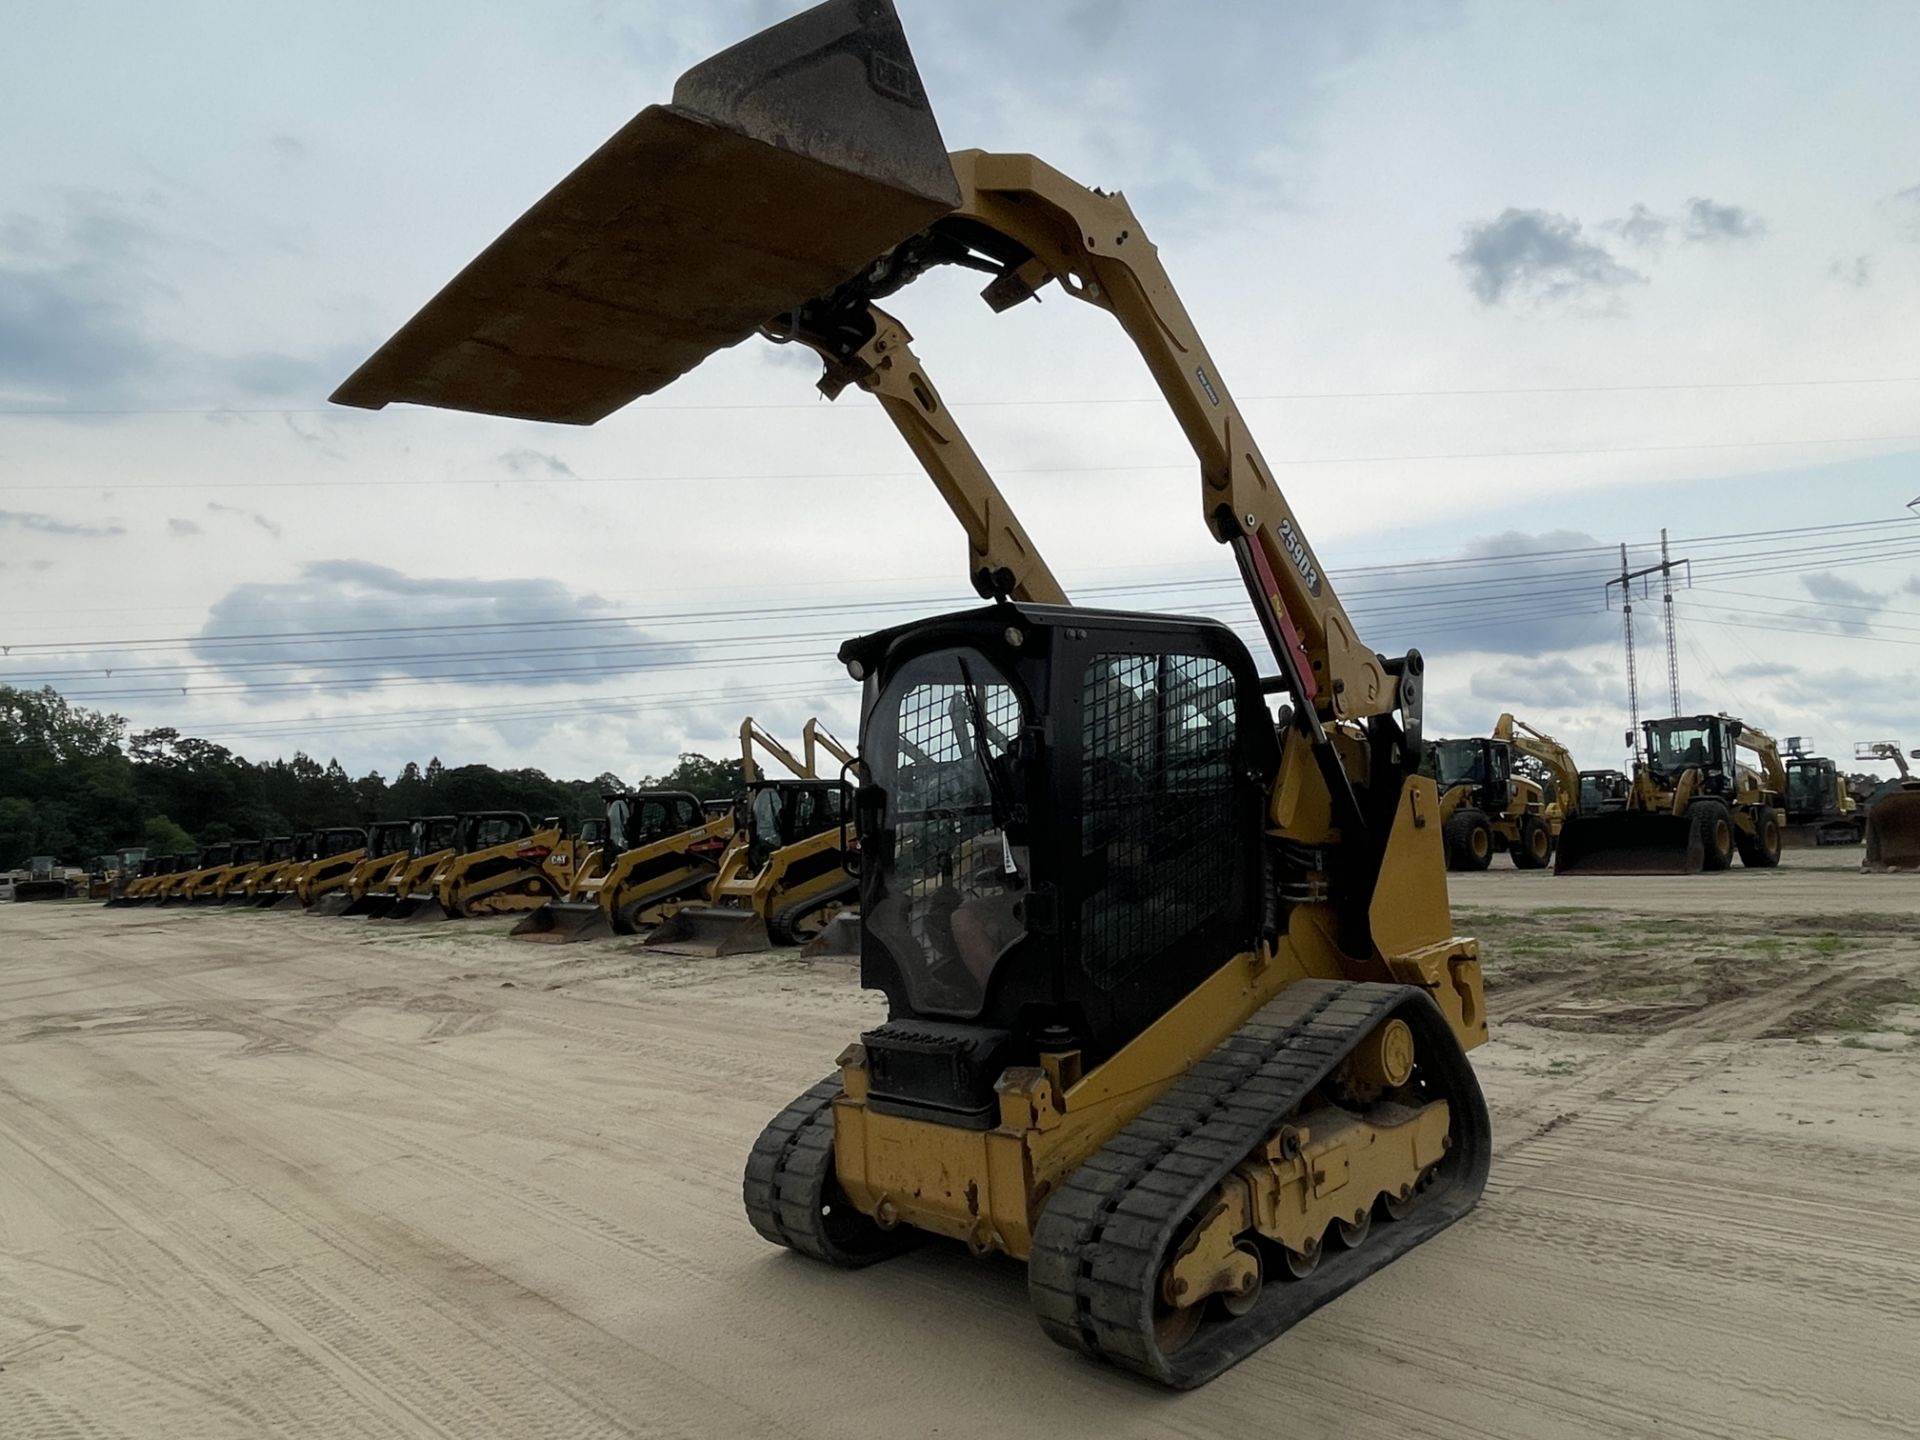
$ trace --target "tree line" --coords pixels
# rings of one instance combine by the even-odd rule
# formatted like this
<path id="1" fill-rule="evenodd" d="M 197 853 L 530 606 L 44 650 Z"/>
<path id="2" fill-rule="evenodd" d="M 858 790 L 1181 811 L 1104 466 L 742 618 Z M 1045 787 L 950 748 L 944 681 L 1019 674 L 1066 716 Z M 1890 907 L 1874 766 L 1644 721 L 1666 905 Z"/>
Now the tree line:
<path id="1" fill-rule="evenodd" d="M 374 770 L 355 779 L 333 758 L 322 764 L 306 753 L 255 763 L 221 745 L 164 727 L 130 733 L 124 717 L 73 705 L 50 686 L 34 692 L 0 685 L 0 870 L 21 865 L 31 855 L 51 855 L 67 864 L 83 864 L 93 856 L 142 845 L 155 855 L 186 851 L 202 845 L 425 814 L 518 809 L 537 819 L 558 814 L 573 822 L 601 814 L 603 792 L 625 788 L 619 777 L 607 772 L 588 780 L 560 780 L 534 768 L 499 769 L 489 766 L 407 762 L 391 780 Z M 637 788 L 686 789 L 703 798 L 731 797 L 742 789 L 741 763 L 688 752 L 664 775 L 643 778 Z"/>

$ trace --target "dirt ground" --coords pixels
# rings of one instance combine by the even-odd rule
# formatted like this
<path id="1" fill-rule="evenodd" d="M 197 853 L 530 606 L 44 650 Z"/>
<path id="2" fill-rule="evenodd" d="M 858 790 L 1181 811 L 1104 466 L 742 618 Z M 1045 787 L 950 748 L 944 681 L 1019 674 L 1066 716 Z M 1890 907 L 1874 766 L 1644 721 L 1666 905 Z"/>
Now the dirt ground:
<path id="1" fill-rule="evenodd" d="M 126 910 L 57 903 L 0 906 L 0 1434 L 11 1440 L 123 1437 L 1019 1436 L 1869 1437 L 1920 1434 L 1920 879 L 1851 873 L 1855 853 L 1794 855 L 1780 872 L 1663 880 L 1559 879 L 1498 868 L 1455 880 L 1459 929 L 1483 939 L 1496 1039 L 1475 1057 L 1494 1109 L 1498 1157 L 1480 1209 L 1199 1393 L 1170 1396 L 1074 1358 L 1045 1341 L 1027 1313 L 1022 1270 L 936 1246 L 862 1274 L 838 1274 L 765 1245 L 740 1213 L 739 1170 L 758 1127 L 880 1013 L 847 964 L 761 955 L 712 962 L 658 957 L 611 941 L 560 948 L 507 943 L 502 922 L 389 930 L 286 913 Z"/>

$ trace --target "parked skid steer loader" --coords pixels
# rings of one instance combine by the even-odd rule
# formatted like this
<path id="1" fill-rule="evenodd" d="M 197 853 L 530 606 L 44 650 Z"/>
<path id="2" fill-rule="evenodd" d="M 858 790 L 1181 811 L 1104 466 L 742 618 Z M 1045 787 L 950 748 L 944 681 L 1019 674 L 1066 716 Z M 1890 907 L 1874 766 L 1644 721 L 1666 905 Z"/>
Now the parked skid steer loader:
<path id="1" fill-rule="evenodd" d="M 177 855 L 151 856 L 141 861 L 139 874 L 131 880 L 120 895 L 108 900 L 108 905 L 117 908 L 156 903 L 160 889 L 167 879 L 181 867 L 183 857 Z"/>
<path id="2" fill-rule="evenodd" d="M 1879 741 L 1856 744 L 1856 760 L 1891 760 L 1899 775 L 1898 789 L 1878 794 L 1867 811 L 1863 869 L 1871 872 L 1920 871 L 1920 776 L 1913 775 L 1899 746 L 1895 742 Z M 1910 752 L 1913 759 L 1920 759 L 1920 748 Z"/>
<path id="3" fill-rule="evenodd" d="M 367 827 L 367 839 L 358 856 L 337 878 L 316 891 L 304 910 L 307 915 L 330 917 L 342 915 L 407 856 L 411 833 L 411 822 L 407 820 L 374 821 Z"/>
<path id="4" fill-rule="evenodd" d="M 837 1266 L 869 1265 L 932 1235 L 1026 1261 L 1031 1305 L 1053 1340 L 1176 1387 L 1202 1384 L 1471 1209 L 1492 1153 L 1485 1105 L 1465 1052 L 1487 1038 L 1477 947 L 1452 931 L 1435 786 L 1421 774 L 1421 655 L 1382 656 L 1363 644 L 1126 199 L 1087 189 L 1029 155 L 946 152 L 904 35 L 888 0 L 828 0 L 699 65 L 543 199 L 349 379 L 334 398 L 369 408 L 405 401 L 550 421 L 592 422 L 761 329 L 823 356 L 823 390 L 872 392 L 933 471 L 952 422 L 879 299 L 944 263 L 984 272 L 995 311 L 1056 291 L 1109 312 L 1137 347 L 1198 456 L 1204 524 L 1233 554 L 1271 655 L 1269 675 L 1220 621 L 1069 608 L 993 491 L 948 496 L 971 544 L 970 573 L 991 603 L 847 641 L 840 656 L 863 689 L 857 816 L 863 985 L 885 994 L 889 1015 L 767 1126 L 748 1158 L 743 1188 L 749 1222 L 767 1239 Z M 1289 706 L 1277 729 L 1266 696 Z"/>
<path id="5" fill-rule="evenodd" d="M 803 758 L 797 759 L 749 718 L 741 727 L 743 766 L 749 786 L 735 807 L 733 834 L 702 897 L 670 908 L 643 941 L 646 946 L 678 954 L 711 957 L 762 949 L 769 945 L 802 945 L 817 937 L 854 896 L 856 883 L 845 866 L 852 839 L 850 808 L 851 786 L 841 779 L 819 776 L 819 752 L 824 749 L 845 768 L 854 757 L 813 718 L 803 731 Z M 794 779 L 757 774 L 752 757 L 755 744 L 773 754 L 794 774 Z"/>
<path id="6" fill-rule="evenodd" d="M 432 904 L 416 909 L 411 919 L 463 919 L 530 911 L 565 894 L 574 868 L 577 843 L 560 817 L 548 817 L 537 826 L 522 812 L 492 811 L 462 815 L 458 852 L 439 868 L 430 882 Z"/>
<path id="7" fill-rule="evenodd" d="M 200 905 L 224 905 L 230 891 L 260 860 L 264 842 L 256 839 L 235 841 L 224 847 L 226 858 L 187 883 L 183 897 L 190 903 Z"/>
<path id="8" fill-rule="evenodd" d="M 356 827 L 340 827 L 319 832 L 315 837 L 313 857 L 290 875 L 289 892 L 276 905 L 275 909 L 308 911 L 323 898 L 342 888 L 358 864 L 368 855 L 369 831 Z"/>
<path id="9" fill-rule="evenodd" d="M 1452 870 L 1485 870 L 1499 850 L 1508 853 L 1518 869 L 1545 869 L 1551 862 L 1564 819 L 1578 807 L 1579 773 L 1569 753 L 1550 737 L 1503 712 L 1490 737 L 1429 741 L 1429 754 L 1440 797 L 1440 813 L 1448 867 Z"/>
<path id="10" fill-rule="evenodd" d="M 342 913 L 347 918 L 387 919 L 410 897 L 422 891 L 439 866 L 452 857 L 459 837 L 461 816 L 455 815 L 414 817 L 409 823 L 408 851 L 377 882 L 371 883 L 363 896 L 353 901 Z"/>
<path id="11" fill-rule="evenodd" d="M 1764 732 L 1726 714 L 1679 717 L 1643 722 L 1646 756 L 1637 764 L 1625 808 L 1594 816 L 1580 815 L 1563 828 L 1555 874 L 1689 874 L 1727 870 L 1736 854 L 1747 868 L 1771 868 L 1779 864 L 1783 841 L 1786 776 L 1775 742 Z M 1742 749 L 1755 757 L 1755 766 L 1738 760 Z"/>
<path id="12" fill-rule="evenodd" d="M 641 931 L 654 925 L 663 906 L 705 889 L 716 871 L 718 857 L 732 831 L 731 805 L 720 820 L 707 817 L 697 796 L 680 791 L 622 791 L 607 794 L 601 864 L 585 867 L 577 874 L 564 899 L 550 901 L 525 916 L 510 933 L 512 938 L 542 943 L 570 943 Z"/>

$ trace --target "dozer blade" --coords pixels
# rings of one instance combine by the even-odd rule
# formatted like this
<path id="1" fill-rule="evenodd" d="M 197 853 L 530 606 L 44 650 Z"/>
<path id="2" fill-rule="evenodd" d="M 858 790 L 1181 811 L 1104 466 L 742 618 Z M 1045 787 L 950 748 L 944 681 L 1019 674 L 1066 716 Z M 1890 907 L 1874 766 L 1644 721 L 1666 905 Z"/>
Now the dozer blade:
<path id="1" fill-rule="evenodd" d="M 614 932 L 600 906 L 593 902 L 571 902 L 551 901 L 523 916 L 509 933 L 510 938 L 543 943 L 563 944 L 611 937 Z"/>
<path id="2" fill-rule="evenodd" d="M 833 916 L 817 935 L 803 945 L 800 952 L 803 958 L 842 956 L 858 956 L 861 951 L 861 932 L 860 915 L 857 910 L 844 910 Z"/>
<path id="3" fill-rule="evenodd" d="M 824 295 L 961 203 L 955 176 L 891 0 L 828 0 L 713 57 L 680 77 L 671 104 L 646 108 L 490 245 L 334 393 L 335 403 L 376 409 L 403 402 L 543 421 L 589 424 L 671 381 L 811 299 Z"/>
<path id="4" fill-rule="evenodd" d="M 763 920 L 749 909 L 709 905 L 685 905 L 654 927 L 642 942 L 645 947 L 681 955 L 709 958 L 771 949 Z"/>
<path id="5" fill-rule="evenodd" d="M 1884 795 L 1868 811 L 1863 868 L 1871 871 L 1920 870 L 1920 788 L 1900 790 Z"/>
<path id="6" fill-rule="evenodd" d="M 1555 874 L 1688 875 L 1703 871 L 1704 845 L 1691 818 L 1640 811 L 1618 811 L 1612 813 L 1569 820 L 1562 829 L 1556 854 Z"/>

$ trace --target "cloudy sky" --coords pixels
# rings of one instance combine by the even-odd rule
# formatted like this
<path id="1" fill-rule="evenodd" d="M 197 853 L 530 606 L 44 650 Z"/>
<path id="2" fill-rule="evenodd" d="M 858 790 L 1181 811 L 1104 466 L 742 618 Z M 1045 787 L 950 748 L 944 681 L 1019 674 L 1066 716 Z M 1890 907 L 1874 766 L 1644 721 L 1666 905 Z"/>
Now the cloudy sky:
<path id="1" fill-rule="evenodd" d="M 754 341 L 588 431 L 395 407 L 377 415 L 329 408 L 332 387 L 511 220 L 698 58 L 799 7 L 788 3 L 109 4 L 14 0 L 0 118 L 0 328 L 0 677 L 220 740 L 255 758 L 302 749 L 387 774 L 427 756 L 639 777 L 688 747 L 723 753 L 743 712 L 789 732 L 816 711 L 850 735 L 858 696 L 830 658 L 841 636 L 968 598 L 961 535 L 872 401 L 819 401 L 798 358 Z M 1878 737 L 1920 741 L 1920 257 L 1920 152 L 1913 144 L 1920 9 L 1908 4 L 1153 4 L 899 1 L 949 145 L 1035 151 L 1084 182 L 1127 191 L 1370 644 L 1428 653 L 1432 727 L 1465 734 L 1509 708 L 1569 741 L 1585 765 L 1617 763 L 1626 705 L 1620 622 L 1603 589 L 1622 542 L 1643 565 L 1664 526 L 1691 570 L 1676 607 L 1682 706 L 1729 710 L 1838 754 Z M 1192 462 L 1138 359 L 1106 316 L 1055 298 L 995 318 L 952 272 L 895 298 L 920 354 L 1073 596 L 1246 620 L 1228 559 L 1202 530 Z M 1665 709 L 1659 598 L 1641 609 L 1642 694 Z"/>

